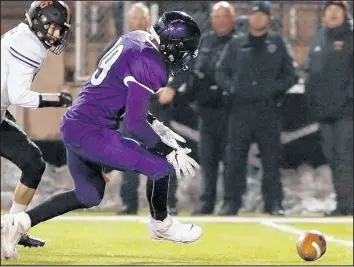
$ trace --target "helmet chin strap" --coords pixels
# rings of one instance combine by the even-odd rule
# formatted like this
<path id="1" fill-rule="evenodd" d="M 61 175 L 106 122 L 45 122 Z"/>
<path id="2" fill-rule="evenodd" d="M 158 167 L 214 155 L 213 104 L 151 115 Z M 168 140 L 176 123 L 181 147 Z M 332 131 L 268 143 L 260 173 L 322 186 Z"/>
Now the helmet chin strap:
<path id="1" fill-rule="evenodd" d="M 31 19 L 28 13 L 29 12 L 25 12 L 25 16 L 30 27 L 31 29 L 33 26 L 33 24 Z"/>
<path id="2" fill-rule="evenodd" d="M 153 26 L 151 26 L 149 30 L 149 32 L 157 42 L 159 45 L 160 43 L 160 39 Z"/>

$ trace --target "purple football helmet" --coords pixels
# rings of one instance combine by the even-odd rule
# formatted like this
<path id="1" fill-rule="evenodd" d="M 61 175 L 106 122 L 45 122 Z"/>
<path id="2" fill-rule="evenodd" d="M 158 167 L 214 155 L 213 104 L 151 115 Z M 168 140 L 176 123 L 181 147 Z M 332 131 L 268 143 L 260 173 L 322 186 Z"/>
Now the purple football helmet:
<path id="1" fill-rule="evenodd" d="M 188 70 L 187 63 L 198 56 L 198 50 L 201 34 L 200 30 L 196 22 L 186 13 L 178 11 L 171 11 L 169 12 L 165 12 L 156 23 L 152 26 L 152 33 L 159 42 L 159 51 L 163 56 L 168 69 L 172 75 L 176 74 L 179 70 Z"/>

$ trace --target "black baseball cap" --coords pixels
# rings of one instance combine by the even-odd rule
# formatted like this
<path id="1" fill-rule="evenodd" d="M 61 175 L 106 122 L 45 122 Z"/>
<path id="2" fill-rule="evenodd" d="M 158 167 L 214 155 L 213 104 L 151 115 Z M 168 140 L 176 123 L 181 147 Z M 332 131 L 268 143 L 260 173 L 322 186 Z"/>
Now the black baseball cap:
<path id="1" fill-rule="evenodd" d="M 253 1 L 251 5 L 251 13 L 256 12 L 262 12 L 270 16 L 271 15 L 270 8 L 271 4 L 270 1 Z"/>

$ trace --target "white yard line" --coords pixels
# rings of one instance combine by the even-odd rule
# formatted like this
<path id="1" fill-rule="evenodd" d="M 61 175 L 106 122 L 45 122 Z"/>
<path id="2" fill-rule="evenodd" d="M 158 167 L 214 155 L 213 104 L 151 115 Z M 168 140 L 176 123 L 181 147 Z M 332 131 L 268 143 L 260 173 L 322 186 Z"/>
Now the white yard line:
<path id="1" fill-rule="evenodd" d="M 220 222 L 229 223 L 259 223 L 263 222 L 284 223 L 343 223 L 353 223 L 353 218 L 348 217 L 330 218 L 313 218 L 309 217 L 299 218 L 282 218 L 250 217 L 200 217 L 195 216 L 191 217 L 177 217 L 179 221 L 192 222 L 209 222 L 222 223 Z M 148 216 L 89 216 L 69 216 L 59 216 L 53 220 L 74 221 L 104 221 L 125 222 L 129 222 L 133 221 L 138 222 L 148 222 Z"/>
<path id="2" fill-rule="evenodd" d="M 291 226 L 278 224 L 271 220 L 262 220 L 260 223 L 263 225 L 276 229 L 281 231 L 298 235 L 302 234 L 305 231 Z M 338 239 L 334 237 L 326 235 L 325 234 L 326 241 L 353 248 L 353 241 L 349 241 Z M 288 221 L 288 223 L 293 223 L 290 221 Z M 334 219 L 336 218 L 331 218 Z"/>

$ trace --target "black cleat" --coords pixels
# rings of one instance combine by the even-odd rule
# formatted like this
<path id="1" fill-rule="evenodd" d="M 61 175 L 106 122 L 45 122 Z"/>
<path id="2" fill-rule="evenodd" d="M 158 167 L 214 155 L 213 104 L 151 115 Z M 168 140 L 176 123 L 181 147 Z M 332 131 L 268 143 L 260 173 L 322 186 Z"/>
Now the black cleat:
<path id="1" fill-rule="evenodd" d="M 44 241 L 40 239 L 29 236 L 27 233 L 23 235 L 22 236 L 18 244 L 18 245 L 31 248 L 32 247 L 43 247 L 45 245 L 45 241 Z"/>

